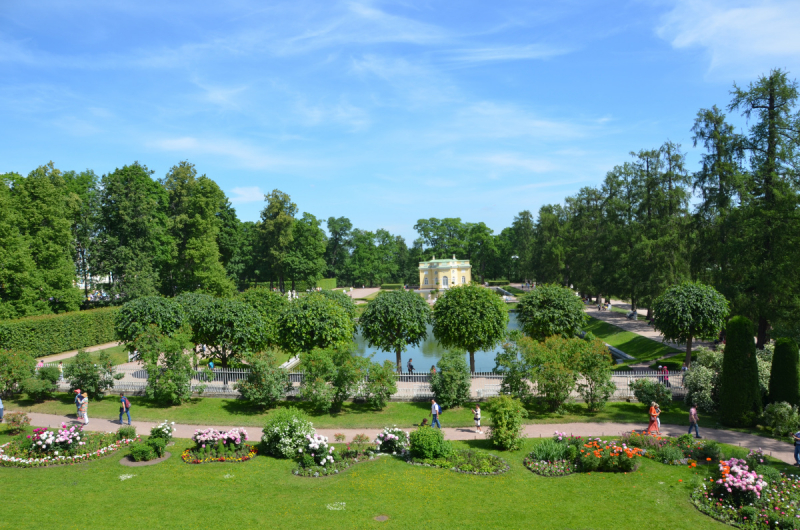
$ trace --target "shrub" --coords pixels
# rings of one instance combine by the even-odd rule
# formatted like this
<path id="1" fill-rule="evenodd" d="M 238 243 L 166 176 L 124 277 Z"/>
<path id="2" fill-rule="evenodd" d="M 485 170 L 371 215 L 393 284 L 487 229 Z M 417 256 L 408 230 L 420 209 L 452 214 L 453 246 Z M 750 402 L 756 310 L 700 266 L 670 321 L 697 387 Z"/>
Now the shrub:
<path id="1" fill-rule="evenodd" d="M 0 349 L 0 394 L 5 395 L 18 391 L 21 383 L 28 378 L 33 376 L 36 362 L 34 358 L 26 353 L 15 351 L 9 351 Z"/>
<path id="2" fill-rule="evenodd" d="M 404 284 L 381 284 L 380 289 L 383 290 L 397 290 L 402 289 L 404 288 Z"/>
<path id="3" fill-rule="evenodd" d="M 787 338 L 781 338 L 776 341 L 773 354 L 769 384 L 769 399 L 774 402 L 786 402 L 795 406 L 800 405 L 800 354 L 797 343 L 793 339 Z"/>
<path id="4" fill-rule="evenodd" d="M 578 371 L 583 379 L 577 383 L 578 391 L 585 401 L 590 412 L 600 411 L 617 388 L 611 380 L 612 375 L 611 368 L 613 361 L 606 345 L 599 339 L 594 340 L 586 342 L 588 346 L 581 352 L 578 361 Z"/>
<path id="5" fill-rule="evenodd" d="M 310 352 L 301 353 L 301 365 L 304 372 L 304 377 L 299 394 L 302 398 L 312 403 L 313 407 L 320 412 L 339 411 L 344 401 L 356 394 L 370 364 L 370 360 L 352 353 L 349 349 L 342 348 L 334 349 L 315 349 Z"/>
<path id="6" fill-rule="evenodd" d="M 576 369 L 581 355 L 587 348 L 591 348 L 590 344 L 578 338 L 566 339 L 554 336 L 548 338 L 543 342 L 539 342 L 527 337 L 521 339 L 518 343 L 528 363 L 532 367 L 531 374 L 531 379 L 535 381 L 538 393 L 551 411 L 559 410 L 575 387 L 578 375 Z"/>
<path id="7" fill-rule="evenodd" d="M 11 350 L 28 353 L 35 357 L 44 356 L 110 342 L 114 340 L 114 324 L 119 308 L 118 307 L 71 312 L 53 315 L 45 315 L 0 322 L 0 350 Z"/>
<path id="8" fill-rule="evenodd" d="M 117 431 L 117 440 L 130 439 L 136 439 L 136 426 L 121 426 Z"/>
<path id="9" fill-rule="evenodd" d="M 666 445 L 657 451 L 658 459 L 667 464 L 671 464 L 676 463 L 684 458 L 684 454 L 682 450 L 672 445 Z"/>
<path id="10" fill-rule="evenodd" d="M 441 430 L 425 426 L 418 429 L 410 433 L 410 452 L 413 457 L 425 459 L 433 459 L 448 456 L 452 450 L 450 444 L 444 440 L 444 436 Z"/>
<path id="11" fill-rule="evenodd" d="M 651 402 L 667 405 L 672 402 L 672 395 L 670 390 L 663 384 L 652 379 L 638 379 L 630 383 L 630 387 L 633 391 L 635 396 L 638 401 L 649 406 Z"/>
<path id="12" fill-rule="evenodd" d="M 34 377 L 27 378 L 22 382 L 21 387 L 22 391 L 26 393 L 31 399 L 38 401 L 42 401 L 51 397 L 56 388 L 56 383 L 59 377 L 59 370 L 55 367 L 43 367 L 38 371 Z"/>
<path id="13" fill-rule="evenodd" d="M 494 446 L 504 450 L 514 450 L 519 449 L 521 443 L 523 424 L 522 419 L 528 416 L 520 401 L 506 395 L 501 395 L 490 400 L 487 407 L 490 414 L 491 423 L 489 435 Z"/>
<path id="14" fill-rule="evenodd" d="M 8 429 L 12 434 L 21 432 L 24 428 L 30 425 L 30 419 L 25 413 L 21 412 L 12 412 L 5 415 L 4 421 L 8 424 Z"/>
<path id="15" fill-rule="evenodd" d="M 267 287 L 254 287 L 236 295 L 237 299 L 251 306 L 258 312 L 261 317 L 263 329 L 262 330 L 265 337 L 266 344 L 270 346 L 274 346 L 278 344 L 278 320 L 283 312 L 289 304 L 288 299 L 277 292 L 273 291 Z"/>
<path id="16" fill-rule="evenodd" d="M 150 437 L 145 443 L 152 449 L 155 454 L 157 458 L 163 457 L 166 450 L 166 440 L 162 438 L 156 437 Z"/>
<path id="17" fill-rule="evenodd" d="M 384 408 L 389 400 L 397 391 L 397 386 L 395 374 L 395 366 L 391 361 L 387 360 L 382 365 L 374 362 L 370 362 L 368 375 L 368 379 L 363 391 L 366 401 L 375 409 L 380 410 Z"/>
<path id="18" fill-rule="evenodd" d="M 699 410 L 706 413 L 711 414 L 716 412 L 718 405 L 716 401 L 716 384 L 718 380 L 718 374 L 705 366 L 696 363 L 684 374 L 683 383 L 687 393 L 684 400 L 687 403 L 692 403 L 696 404 Z"/>
<path id="19" fill-rule="evenodd" d="M 162 333 L 157 326 L 151 324 L 129 344 L 129 349 L 138 350 L 139 358 L 143 361 L 147 374 L 147 383 L 145 395 L 158 403 L 168 405 L 177 405 L 189 400 L 192 394 L 191 380 L 194 375 L 190 359 L 184 352 L 190 348 L 188 327 L 170 334 Z M 205 387 L 201 385 L 196 390 L 201 393 Z"/>
<path id="20" fill-rule="evenodd" d="M 552 462 L 566 459 L 568 448 L 573 447 L 573 446 L 558 442 L 552 439 L 546 439 L 534 445 L 533 449 L 529 455 L 530 458 L 536 461 L 541 461 Z"/>
<path id="21" fill-rule="evenodd" d="M 150 432 L 150 438 L 158 438 L 163 439 L 166 443 L 170 442 L 174 434 L 175 429 L 174 422 L 169 423 L 165 419 L 162 423 L 152 428 Z"/>
<path id="22" fill-rule="evenodd" d="M 532 395 L 528 379 L 531 368 L 517 344 L 522 337 L 520 330 L 513 330 L 509 332 L 507 340 L 502 345 L 502 351 L 496 354 L 495 359 L 496 365 L 492 371 L 501 374 L 503 378 L 501 384 L 500 393 L 509 395 L 524 402 L 530 401 Z"/>
<path id="23" fill-rule="evenodd" d="M 720 385 L 720 419 L 725 424 L 733 426 L 750 426 L 761 412 L 761 401 L 758 377 L 758 369 L 754 339 L 754 330 L 752 322 L 744 317 L 734 317 L 727 323 L 727 336 Z"/>
<path id="24" fill-rule="evenodd" d="M 771 483 L 776 482 L 780 482 L 782 479 L 781 473 L 776 469 L 768 465 L 758 465 L 754 467 L 757 474 L 761 476 L 765 481 Z"/>
<path id="25" fill-rule="evenodd" d="M 460 406 L 470 398 L 471 381 L 469 369 L 466 362 L 464 351 L 448 350 L 443 355 L 438 362 L 439 370 L 430 377 L 430 385 L 437 402 L 444 408 L 449 408 Z"/>
<path id="26" fill-rule="evenodd" d="M 800 415 L 798 412 L 798 407 L 786 402 L 778 402 L 769 404 L 765 409 L 763 416 L 767 427 L 770 428 L 774 436 L 779 437 L 787 437 L 796 432 L 800 424 Z"/>
<path id="27" fill-rule="evenodd" d="M 250 372 L 246 379 L 237 382 L 233 387 L 241 392 L 243 398 L 263 408 L 270 408 L 278 401 L 284 399 L 289 383 L 288 372 L 277 365 L 274 355 L 270 352 L 265 355 L 252 355 L 247 356 Z"/>
<path id="28" fill-rule="evenodd" d="M 578 462 L 582 471 L 587 472 L 597 471 L 610 472 L 629 472 L 635 469 L 638 458 L 642 453 L 642 449 L 616 445 L 616 442 L 601 442 L 599 438 L 586 444 L 580 451 Z"/>
<path id="29" fill-rule="evenodd" d="M 525 334 L 536 340 L 544 340 L 549 337 L 562 336 L 566 338 L 574 336 L 580 329 L 586 320 L 583 302 L 569 288 L 554 284 L 541 285 L 520 298 L 517 310 L 517 318 Z"/>
<path id="30" fill-rule="evenodd" d="M 290 304 L 280 317 L 278 324 L 278 338 L 280 346 L 289 353 L 308 352 L 316 348 L 332 348 L 343 347 L 351 342 L 355 331 L 354 318 L 343 305 L 343 300 L 333 300 L 324 295 L 329 291 L 323 291 L 302 296 Z"/>
<path id="31" fill-rule="evenodd" d="M 329 446 L 327 437 L 315 434 L 306 437 L 303 447 L 298 448 L 298 457 L 300 462 L 303 467 L 310 467 L 314 465 L 324 466 L 335 463 L 338 455 L 335 452 L 335 447 Z"/>
<path id="32" fill-rule="evenodd" d="M 303 446 L 307 436 L 313 436 L 316 432 L 312 424 L 302 412 L 293 407 L 280 409 L 271 416 L 263 430 L 262 440 L 266 453 L 280 458 L 292 458 L 297 454 L 297 450 Z"/>
<path id="33" fill-rule="evenodd" d="M 370 439 L 367 435 L 363 434 L 358 434 L 353 436 L 352 443 L 355 445 L 358 452 L 363 452 L 364 448 L 370 443 Z"/>
<path id="34" fill-rule="evenodd" d="M 395 426 L 391 428 L 388 427 L 384 428 L 382 432 L 377 435 L 375 442 L 381 452 L 386 453 L 402 453 L 409 447 L 409 433 Z"/>
<path id="35" fill-rule="evenodd" d="M 96 364 L 87 352 L 80 350 L 72 363 L 65 365 L 64 374 L 70 385 L 70 390 L 79 389 L 83 392 L 87 392 L 91 397 L 95 397 L 108 389 L 113 388 L 114 380 L 122 378 L 123 374 L 116 374 L 107 351 L 102 351 Z"/>
<path id="36" fill-rule="evenodd" d="M 156 454 L 154 450 L 151 446 L 147 444 L 142 442 L 131 444 L 130 449 L 130 455 L 131 459 L 137 462 L 142 461 L 148 461 L 152 460 L 156 458 Z"/>

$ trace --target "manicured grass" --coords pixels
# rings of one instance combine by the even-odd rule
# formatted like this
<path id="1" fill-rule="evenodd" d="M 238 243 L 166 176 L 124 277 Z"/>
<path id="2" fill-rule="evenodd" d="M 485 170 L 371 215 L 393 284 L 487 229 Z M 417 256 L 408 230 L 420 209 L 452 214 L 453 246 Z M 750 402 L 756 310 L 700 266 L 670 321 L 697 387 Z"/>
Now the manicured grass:
<path id="1" fill-rule="evenodd" d="M 182 462 L 178 454 L 192 442 L 178 439 L 171 450 L 173 457 L 155 466 L 127 468 L 118 464 L 125 451 L 100 460 L 72 466 L 26 469 L 0 468 L 0 482 L 3 486 L 3 513 L 0 528 L 124 528 L 129 529 L 174 528 L 203 529 L 227 527 L 248 528 L 399 528 L 476 529 L 497 528 L 660 528 L 698 530 L 727 528 L 696 510 L 689 501 L 689 494 L 705 475 L 705 469 L 691 470 L 685 466 L 666 466 L 643 458 L 639 470 L 629 474 L 593 473 L 554 478 L 539 477 L 523 467 L 522 460 L 538 440 L 525 440 L 519 452 L 495 452 L 486 441 L 454 442 L 454 447 L 486 449 L 506 459 L 512 468 L 505 474 L 488 477 L 458 474 L 447 470 L 409 465 L 389 455 L 356 465 L 336 476 L 314 479 L 292 476 L 293 462 L 262 456 L 241 464 L 190 465 Z M 373 520 L 377 515 L 388 515 L 386 523 Z M 344 510 L 328 509 L 336 503 L 344 503 Z M 121 482 L 123 473 L 135 476 Z"/>
<path id="2" fill-rule="evenodd" d="M 267 418 L 278 409 L 262 410 L 243 400 L 215 398 L 196 398 L 182 405 L 162 407 L 142 397 L 129 396 L 132 406 L 131 412 L 133 419 L 145 421 L 161 421 L 166 418 L 177 423 L 201 425 L 235 425 L 263 427 Z M 410 428 L 429 415 L 431 405 L 426 402 L 391 402 L 382 411 L 376 411 L 365 404 L 348 402 L 338 414 L 315 413 L 307 402 L 282 402 L 278 407 L 294 406 L 307 412 L 317 428 L 381 428 L 388 425 Z M 589 413 L 584 403 L 566 404 L 561 414 L 547 412 L 536 406 L 530 407 L 530 417 L 524 421 L 531 423 L 600 422 L 633 422 L 646 426 L 646 409 L 641 403 L 613 402 L 607 405 L 604 410 L 596 413 Z M 25 399 L 5 399 L 5 411 L 19 410 L 68 416 L 74 416 L 75 412 L 72 395 L 58 394 L 56 399 L 38 403 Z M 117 397 L 109 396 L 104 399 L 91 401 L 89 407 L 89 417 L 118 419 L 119 402 Z M 444 411 L 440 419 L 444 427 L 467 427 L 473 425 L 470 406 Z M 671 424 L 688 424 L 688 412 L 682 403 L 676 402 L 662 412 L 662 421 Z M 701 426 L 714 427 L 715 421 L 701 416 Z"/>
<path id="3" fill-rule="evenodd" d="M 630 311 L 622 308 L 616 307 L 612 305 L 611 311 L 613 312 L 620 313 L 627 315 Z M 637 320 L 642 321 L 646 321 L 646 317 L 643 315 L 638 314 L 637 316 Z"/>
<path id="4" fill-rule="evenodd" d="M 503 289 L 515 295 L 521 295 L 526 294 L 526 291 L 509 285 L 507 286 L 500 287 Z"/>
<path id="5" fill-rule="evenodd" d="M 670 353 L 679 353 L 681 351 L 632 332 L 626 331 L 616 326 L 589 316 L 583 331 L 590 331 L 597 337 L 609 344 L 636 358 L 634 362 L 651 361 Z M 626 369 L 629 363 L 615 365 L 615 369 Z"/>
<path id="6" fill-rule="evenodd" d="M 109 355 L 113 364 L 116 365 L 126 363 L 128 362 L 128 355 L 123 345 L 120 345 L 102 350 L 90 352 L 89 353 L 90 358 L 94 361 L 98 361 L 101 354 L 105 353 Z M 64 365 L 69 364 L 75 361 L 75 357 L 71 357 L 63 360 Z"/>

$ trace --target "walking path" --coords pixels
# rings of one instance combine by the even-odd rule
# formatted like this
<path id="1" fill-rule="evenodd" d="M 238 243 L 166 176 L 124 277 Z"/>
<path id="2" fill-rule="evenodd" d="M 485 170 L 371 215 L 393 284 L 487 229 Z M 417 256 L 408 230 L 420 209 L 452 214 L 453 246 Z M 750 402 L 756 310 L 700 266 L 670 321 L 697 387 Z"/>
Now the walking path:
<path id="1" fill-rule="evenodd" d="M 52 362 L 70 358 L 76 356 L 79 351 L 93 352 L 110 348 L 117 346 L 122 343 L 118 342 L 110 342 L 108 343 L 82 348 L 79 350 L 73 350 L 53 355 L 50 355 L 36 358 L 37 360 L 42 360 L 46 362 Z"/>
<path id="2" fill-rule="evenodd" d="M 644 429 L 647 424 L 617 423 L 601 423 L 528 424 L 524 426 L 524 435 L 529 438 L 549 438 L 557 431 L 577 436 L 617 436 L 625 432 Z M 794 463 L 793 446 L 777 440 L 744 433 L 719 429 L 706 428 L 701 430 L 703 438 L 751 449 L 762 448 L 764 452 L 786 463 Z M 78 423 L 74 415 L 64 416 L 28 412 L 32 425 L 39 427 L 59 427 L 63 421 L 69 425 Z M 363 429 L 317 429 L 317 433 L 327 437 L 332 440 L 337 433 L 345 434 L 347 440 L 351 440 L 357 434 L 366 434 L 373 440 L 382 429 L 372 428 Z M 484 439 L 487 434 L 476 434 L 473 427 L 448 428 L 443 429 L 446 438 L 452 440 L 463 440 Z M 197 429 L 213 428 L 217 430 L 229 430 L 236 426 L 219 426 L 175 424 L 175 437 L 189 439 Z M 90 410 L 90 422 L 86 429 L 92 431 L 116 431 L 119 427 L 117 420 L 92 419 Z M 662 424 L 662 434 L 676 437 L 686 433 L 687 426 Z M 139 434 L 147 435 L 152 427 L 157 426 L 155 422 L 132 421 Z M 261 437 L 259 428 L 247 427 L 251 440 L 257 441 Z"/>

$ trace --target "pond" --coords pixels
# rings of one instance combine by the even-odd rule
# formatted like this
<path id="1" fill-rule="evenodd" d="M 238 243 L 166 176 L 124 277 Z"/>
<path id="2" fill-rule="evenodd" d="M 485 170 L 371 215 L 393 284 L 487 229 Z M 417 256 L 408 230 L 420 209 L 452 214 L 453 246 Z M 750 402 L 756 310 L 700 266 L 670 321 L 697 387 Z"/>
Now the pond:
<path id="1" fill-rule="evenodd" d="M 413 359 L 412 363 L 416 372 L 429 372 L 432 365 L 437 364 L 442 355 L 446 351 L 433 336 L 432 327 L 428 325 L 428 334 L 425 340 L 418 346 L 409 347 L 402 355 L 402 368 L 405 373 L 408 358 Z M 357 353 L 365 356 L 373 354 L 372 360 L 382 364 L 386 359 L 396 363 L 396 352 L 385 352 L 369 346 L 359 332 L 355 339 Z M 495 355 L 503 349 L 498 345 L 495 349 L 488 351 L 481 351 L 475 352 L 475 368 L 477 372 L 490 372 L 495 366 Z M 510 312 L 508 330 L 515 330 L 520 329 L 517 321 L 515 312 Z M 465 358 L 469 364 L 469 356 L 465 353 Z"/>

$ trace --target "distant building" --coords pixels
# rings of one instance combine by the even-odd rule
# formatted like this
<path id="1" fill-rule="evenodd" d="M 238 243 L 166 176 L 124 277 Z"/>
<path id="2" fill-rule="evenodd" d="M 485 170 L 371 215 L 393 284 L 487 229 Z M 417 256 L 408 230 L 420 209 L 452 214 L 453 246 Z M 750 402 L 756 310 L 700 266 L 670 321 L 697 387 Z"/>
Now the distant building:
<path id="1" fill-rule="evenodd" d="M 459 285 L 465 285 L 471 283 L 471 266 L 469 260 L 459 260 L 453 255 L 452 259 L 435 259 L 435 255 L 432 260 L 419 263 L 420 285 L 420 289 L 432 289 L 447 288 Z"/>

